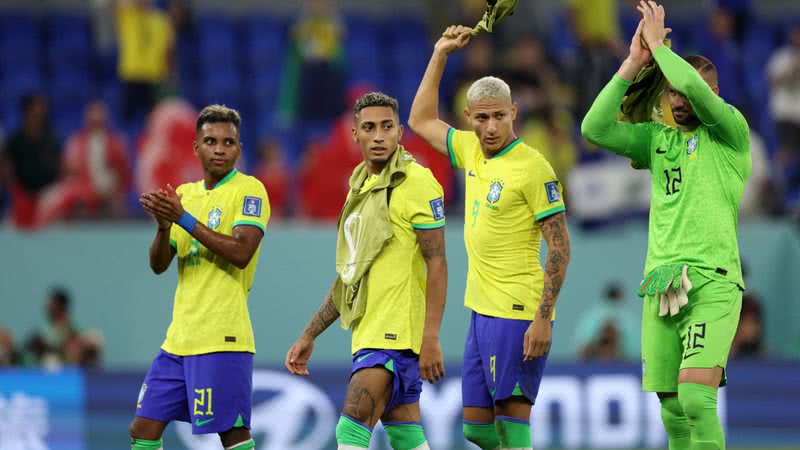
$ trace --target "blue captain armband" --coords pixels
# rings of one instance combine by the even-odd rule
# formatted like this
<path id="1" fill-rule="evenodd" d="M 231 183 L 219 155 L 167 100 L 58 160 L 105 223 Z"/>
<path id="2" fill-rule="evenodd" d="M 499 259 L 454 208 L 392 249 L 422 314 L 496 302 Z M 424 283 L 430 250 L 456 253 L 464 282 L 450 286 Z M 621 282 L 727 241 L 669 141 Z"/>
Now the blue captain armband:
<path id="1" fill-rule="evenodd" d="M 182 215 L 176 222 L 177 226 L 178 225 L 190 234 L 193 232 L 198 221 L 198 220 L 189 213 L 185 211 Z"/>

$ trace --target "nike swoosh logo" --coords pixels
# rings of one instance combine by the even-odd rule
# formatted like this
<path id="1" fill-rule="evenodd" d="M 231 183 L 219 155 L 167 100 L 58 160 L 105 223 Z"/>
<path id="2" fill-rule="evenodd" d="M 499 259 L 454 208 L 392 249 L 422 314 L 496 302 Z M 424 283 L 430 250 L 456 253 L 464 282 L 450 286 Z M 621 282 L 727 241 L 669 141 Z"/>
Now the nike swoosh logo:
<path id="1" fill-rule="evenodd" d="M 215 418 L 207 419 L 208 420 L 203 420 L 201 421 L 198 417 L 195 422 L 195 426 L 199 427 L 209 423 L 215 420 Z"/>
<path id="2" fill-rule="evenodd" d="M 666 151 L 661 149 L 662 148 L 658 148 L 656 151 L 657 154 L 663 154 L 667 153 Z"/>
<path id="3" fill-rule="evenodd" d="M 369 356 L 373 354 L 373 352 L 369 353 L 368 353 L 357 358 L 357 362 L 361 362 L 362 361 Z"/>
<path id="4" fill-rule="evenodd" d="M 695 353 L 691 353 L 684 356 L 683 359 L 685 360 L 691 357 L 699 354 L 701 352 L 693 352 Z"/>
<path id="5" fill-rule="evenodd" d="M 471 169 L 468 173 L 468 176 L 475 177 L 475 175 Z"/>

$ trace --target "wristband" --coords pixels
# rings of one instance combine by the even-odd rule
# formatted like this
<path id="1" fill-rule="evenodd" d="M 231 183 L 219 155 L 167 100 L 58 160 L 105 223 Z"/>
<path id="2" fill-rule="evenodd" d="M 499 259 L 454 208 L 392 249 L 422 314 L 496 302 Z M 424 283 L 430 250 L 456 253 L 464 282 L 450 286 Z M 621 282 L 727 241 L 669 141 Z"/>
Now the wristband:
<path id="1" fill-rule="evenodd" d="M 178 225 L 190 234 L 193 232 L 198 221 L 198 220 L 188 213 L 189 212 L 184 211 L 182 215 L 175 223 Z"/>

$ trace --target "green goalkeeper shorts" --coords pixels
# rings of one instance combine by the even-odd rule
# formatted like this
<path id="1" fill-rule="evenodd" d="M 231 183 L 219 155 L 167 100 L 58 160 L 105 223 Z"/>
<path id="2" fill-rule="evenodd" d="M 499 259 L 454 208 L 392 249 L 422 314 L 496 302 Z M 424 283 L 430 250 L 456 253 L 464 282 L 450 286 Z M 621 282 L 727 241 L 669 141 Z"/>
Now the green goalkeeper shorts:
<path id="1" fill-rule="evenodd" d="M 724 386 L 726 381 L 725 369 L 732 341 L 738 326 L 742 297 L 742 292 L 736 284 L 709 279 L 691 268 L 687 274 L 694 287 L 689 293 L 689 303 L 675 316 L 658 317 L 660 297 L 646 296 L 644 300 L 642 319 L 642 390 L 657 392 L 677 392 L 679 371 L 686 368 L 713 368 L 719 366 L 724 369 L 720 386 Z"/>

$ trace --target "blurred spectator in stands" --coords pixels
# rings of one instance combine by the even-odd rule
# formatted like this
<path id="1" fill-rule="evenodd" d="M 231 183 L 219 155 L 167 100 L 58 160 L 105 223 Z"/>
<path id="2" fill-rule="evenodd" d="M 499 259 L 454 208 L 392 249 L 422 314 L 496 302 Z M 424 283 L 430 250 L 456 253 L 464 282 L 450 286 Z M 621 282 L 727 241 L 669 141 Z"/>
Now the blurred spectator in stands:
<path id="1" fill-rule="evenodd" d="M 202 168 L 197 162 L 193 146 L 196 122 L 198 112 L 188 102 L 177 99 L 168 99 L 159 103 L 148 117 L 145 129 L 139 141 L 135 178 L 137 188 L 142 191 L 156 190 L 169 184 L 176 186 L 186 182 L 193 182 L 202 178 Z"/>
<path id="2" fill-rule="evenodd" d="M 119 54 L 118 70 L 123 89 L 123 114 L 128 126 L 147 113 L 154 106 L 159 94 L 159 88 L 170 76 L 174 47 L 174 34 L 171 23 L 167 15 L 155 7 L 152 0 L 113 0 L 115 4 L 116 23 L 118 36 Z"/>
<path id="3" fill-rule="evenodd" d="M 606 288 L 605 296 L 601 303 L 589 307 L 578 320 L 574 338 L 577 356 L 581 359 L 617 359 L 636 360 L 639 356 L 639 336 L 637 332 L 640 320 L 624 304 L 624 293 L 620 282 L 612 281 Z"/>
<path id="4" fill-rule="evenodd" d="M 618 0 L 595 0 L 590 3 L 583 0 L 568 0 L 568 16 L 579 42 L 579 55 L 578 64 L 571 68 L 576 85 L 578 95 L 577 102 L 577 110 L 583 112 L 588 110 L 597 94 L 616 70 L 618 65 L 617 61 L 627 55 L 627 47 L 620 37 L 621 32 L 618 15 Z"/>
<path id="5" fill-rule="evenodd" d="M 83 367 L 99 367 L 102 361 L 101 357 L 104 347 L 104 339 L 101 333 L 97 330 L 87 330 L 82 335 L 83 348 L 81 353 L 80 364 Z"/>
<path id="6" fill-rule="evenodd" d="M 15 348 L 13 338 L 9 330 L 0 327 L 0 367 L 4 367 L 17 365 L 21 363 L 21 359 L 19 354 Z"/>
<path id="7" fill-rule="evenodd" d="M 5 147 L 5 131 L 0 124 L 0 222 L 2 221 L 9 203 L 10 175 L 10 168 L 4 151 Z"/>
<path id="8" fill-rule="evenodd" d="M 64 288 L 56 287 L 50 291 L 46 305 L 47 324 L 28 339 L 26 346 L 27 354 L 25 363 L 35 365 L 43 365 L 47 367 L 59 367 L 65 360 L 67 343 L 72 341 L 74 337 L 79 336 L 79 330 L 73 321 L 70 312 L 70 295 Z"/>
<path id="9" fill-rule="evenodd" d="M 731 357 L 739 358 L 748 357 L 759 357 L 764 355 L 762 314 L 761 305 L 757 298 L 751 292 L 744 292 L 742 299 L 742 304 L 739 322 L 736 334 L 733 341 L 731 351 Z"/>
<path id="10" fill-rule="evenodd" d="M 761 136 L 755 129 L 750 128 L 750 146 L 752 166 L 750 174 L 746 183 L 739 210 L 740 217 L 768 216 L 780 216 L 783 211 L 783 199 L 775 182 L 775 178 L 765 143 Z"/>
<path id="11" fill-rule="evenodd" d="M 553 61 L 547 54 L 542 42 L 535 36 L 528 35 L 517 39 L 508 55 L 508 60 L 505 78 L 514 90 L 513 94 L 519 109 L 517 114 L 525 117 L 532 115 L 540 115 L 546 109 L 553 105 L 571 106 L 570 97 L 561 84 L 558 77 L 558 71 Z"/>
<path id="12" fill-rule="evenodd" d="M 757 357 L 764 356 L 766 350 L 763 341 L 763 323 L 761 302 L 757 295 L 752 289 L 748 287 L 743 294 L 742 299 L 742 303 L 737 331 L 732 343 L 731 353 L 731 357 Z M 746 285 L 750 287 L 749 273 L 748 266 L 744 260 L 741 264 L 742 275 Z"/>
<path id="13" fill-rule="evenodd" d="M 484 36 L 480 36 L 471 41 L 469 45 L 464 49 L 464 65 L 460 74 L 456 77 L 455 90 L 451 100 L 453 105 L 451 113 L 453 117 L 455 127 L 459 129 L 469 129 L 469 124 L 466 119 L 464 112 L 467 106 L 467 91 L 474 81 L 493 72 L 494 68 L 492 56 L 492 44 L 488 37 Z"/>
<path id="14" fill-rule="evenodd" d="M 699 53 L 712 61 L 717 70 L 720 95 L 724 97 L 726 101 L 746 113 L 749 109 L 749 101 L 744 88 L 742 68 L 742 58 L 741 51 L 735 36 L 735 20 L 731 11 L 722 7 L 714 7 L 708 16 L 707 28 L 701 29 L 695 44 Z"/>
<path id="15" fill-rule="evenodd" d="M 124 215 L 125 201 L 131 178 L 130 166 L 124 146 L 124 138 L 110 127 L 107 108 L 103 101 L 95 100 L 88 104 L 85 112 L 84 127 L 67 140 L 62 164 L 63 170 L 62 179 L 43 194 L 37 221 L 38 225 L 46 225 L 60 218 L 73 218 L 77 215 L 88 218 L 107 217 L 119 217 Z"/>
<path id="16" fill-rule="evenodd" d="M 36 224 L 36 216 L 40 200 L 40 194 L 58 178 L 60 167 L 60 147 L 49 125 L 46 99 L 40 94 L 29 94 L 22 98 L 20 104 L 23 120 L 22 127 L 10 136 L 5 148 L 5 154 L 11 171 L 12 193 L 11 197 L 12 207 L 11 215 L 12 221 L 18 228 L 33 228 Z"/>
<path id="17" fill-rule="evenodd" d="M 565 194 L 569 196 L 567 188 L 568 172 L 577 163 L 579 156 L 578 151 L 572 136 L 572 132 L 575 125 L 570 113 L 564 109 L 557 110 L 547 105 L 544 109 L 528 117 L 524 122 L 521 134 L 523 141 L 540 152 L 550 164 L 564 188 Z"/>
<path id="18" fill-rule="evenodd" d="M 282 119 L 290 123 L 294 122 L 305 123 L 311 122 L 315 124 L 328 123 L 336 118 L 342 109 L 344 82 L 343 39 L 345 32 L 345 26 L 332 0 L 304 0 L 302 13 L 289 30 L 290 48 L 284 66 L 284 71 L 281 83 L 280 111 Z"/>
<path id="19" fill-rule="evenodd" d="M 261 141 L 258 151 L 258 162 L 252 174 L 263 183 L 268 194 L 272 218 L 284 218 L 292 212 L 289 208 L 290 192 L 294 191 L 292 185 L 294 177 L 285 161 L 285 152 L 279 140 L 270 138 Z"/>
<path id="20" fill-rule="evenodd" d="M 796 24 L 789 28 L 788 43 L 775 51 L 768 62 L 767 73 L 771 87 L 770 104 L 770 110 L 776 122 L 780 148 L 777 160 L 789 199 L 799 204 L 798 200 L 800 187 L 800 24 Z"/>

